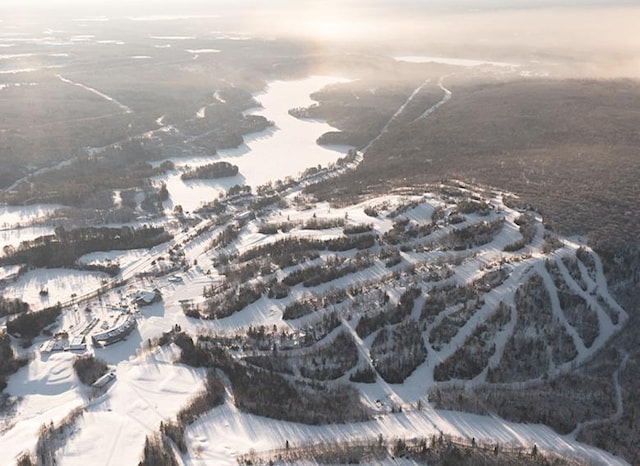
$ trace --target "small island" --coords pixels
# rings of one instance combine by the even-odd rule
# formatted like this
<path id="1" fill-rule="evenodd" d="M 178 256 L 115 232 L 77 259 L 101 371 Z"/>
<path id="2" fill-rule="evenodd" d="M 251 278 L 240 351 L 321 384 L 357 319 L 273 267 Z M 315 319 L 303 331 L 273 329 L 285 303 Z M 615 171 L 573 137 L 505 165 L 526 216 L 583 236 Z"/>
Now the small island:
<path id="1" fill-rule="evenodd" d="M 236 176 L 239 171 L 237 166 L 225 161 L 220 161 L 194 168 L 187 168 L 181 176 L 181 180 L 202 179 L 213 179 Z"/>

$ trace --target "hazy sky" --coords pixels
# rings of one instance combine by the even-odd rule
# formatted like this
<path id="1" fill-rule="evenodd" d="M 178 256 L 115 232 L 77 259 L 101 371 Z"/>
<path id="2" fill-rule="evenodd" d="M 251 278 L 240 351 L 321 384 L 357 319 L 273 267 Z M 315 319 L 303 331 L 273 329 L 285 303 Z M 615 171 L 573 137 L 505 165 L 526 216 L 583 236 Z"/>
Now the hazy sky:
<path id="1" fill-rule="evenodd" d="M 92 16 L 106 16 L 113 19 L 147 16 L 196 15 L 217 15 L 219 20 L 211 19 L 210 30 L 223 30 L 227 28 L 255 35 L 282 36 L 302 36 L 328 44 L 336 40 L 375 45 L 391 45 L 407 53 L 419 52 L 452 53 L 458 56 L 481 55 L 498 60 L 520 53 L 524 59 L 548 56 L 550 60 L 560 59 L 570 63 L 574 60 L 599 62 L 593 74 L 610 75 L 622 70 L 626 74 L 640 76 L 640 0 L 285 0 L 0 0 L 0 19 L 5 27 L 17 22 L 16 18 L 32 20 L 45 24 L 55 17 L 80 18 Z M 168 22 L 157 25 L 170 31 L 177 25 Z"/>
<path id="2" fill-rule="evenodd" d="M 0 12 L 37 12 L 64 11 L 69 13 L 96 14 L 127 13 L 140 14 L 145 13 L 152 14 L 186 12 L 206 12 L 217 11 L 223 13 L 227 10 L 236 11 L 243 9 L 290 9 L 299 10 L 315 6 L 361 8 L 405 9 L 418 7 L 422 9 L 453 10 L 521 9 L 525 8 L 566 7 L 638 5 L 638 0 L 467 0 L 264 0 L 113 0 L 106 1 L 100 0 L 1 0 L 0 5 Z"/>

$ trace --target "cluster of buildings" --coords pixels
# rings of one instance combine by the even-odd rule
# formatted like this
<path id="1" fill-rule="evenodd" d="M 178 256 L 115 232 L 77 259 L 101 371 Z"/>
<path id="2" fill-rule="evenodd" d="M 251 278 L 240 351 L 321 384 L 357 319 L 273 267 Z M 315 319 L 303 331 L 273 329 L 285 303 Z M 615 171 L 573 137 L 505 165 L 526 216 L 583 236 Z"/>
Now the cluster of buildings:
<path id="1" fill-rule="evenodd" d="M 131 315 L 128 306 L 112 308 L 123 312 L 123 316 L 119 316 L 113 327 L 109 328 L 106 321 L 103 322 L 103 331 L 90 336 L 93 346 L 107 346 L 122 340 L 134 330 L 137 324 L 134 315 Z M 89 332 L 100 319 L 95 318 L 86 328 L 81 334 L 70 338 L 53 338 L 43 343 L 40 348 L 41 353 L 47 353 L 61 351 L 85 351 L 87 347 L 87 340 Z M 152 290 L 137 290 L 129 295 L 132 302 L 139 307 L 153 304 L 162 300 L 161 292 L 156 288 Z"/>
<path id="2" fill-rule="evenodd" d="M 114 327 L 97 334 L 91 335 L 92 342 L 94 346 L 107 346 L 123 339 L 132 332 L 136 325 L 136 318 L 132 315 L 128 315 L 124 320 Z"/>
<path id="3" fill-rule="evenodd" d="M 79 335 L 71 338 L 70 340 L 66 339 L 60 340 L 56 339 L 52 339 L 45 342 L 41 345 L 40 350 L 41 352 L 46 353 L 60 351 L 79 351 L 81 352 L 86 350 L 86 337 L 83 335 Z"/>
<path id="4" fill-rule="evenodd" d="M 117 323 L 117 325 L 102 332 L 91 336 L 92 343 L 97 346 L 107 346 L 123 339 L 133 331 L 136 326 L 136 320 L 134 316 L 130 314 L 122 321 Z M 153 304 L 162 300 L 162 293 L 156 288 L 152 290 L 137 290 L 130 295 L 133 303 L 138 306 L 144 306 Z"/>

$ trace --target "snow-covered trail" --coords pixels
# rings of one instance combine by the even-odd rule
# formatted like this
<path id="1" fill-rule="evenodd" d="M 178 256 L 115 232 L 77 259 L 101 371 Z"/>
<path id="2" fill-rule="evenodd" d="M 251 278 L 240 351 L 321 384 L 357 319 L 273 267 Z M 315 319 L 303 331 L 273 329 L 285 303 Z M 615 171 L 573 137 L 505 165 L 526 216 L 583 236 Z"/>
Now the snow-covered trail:
<path id="1" fill-rule="evenodd" d="M 612 380 L 614 385 L 615 395 L 616 411 L 611 416 L 600 419 L 594 419 L 579 423 L 573 431 L 569 435 L 569 437 L 575 439 L 586 427 L 593 427 L 609 423 L 613 423 L 619 421 L 623 414 L 624 410 L 622 391 L 620 383 L 620 374 L 625 368 L 629 358 L 629 354 L 625 352 L 619 365 L 612 375 Z"/>
<path id="2" fill-rule="evenodd" d="M 601 450 L 580 443 L 566 436 L 560 436 L 547 426 L 513 423 L 494 417 L 439 410 L 421 410 L 383 415 L 374 420 L 358 423 L 318 426 L 305 425 L 271 419 L 239 412 L 227 403 L 215 409 L 188 428 L 184 434 L 190 451 L 182 459 L 186 465 L 237 465 L 235 457 L 252 449 L 257 452 L 282 448 L 288 440 L 293 446 L 306 443 L 311 439 L 315 442 L 330 442 L 375 439 L 381 434 L 386 438 L 411 437 L 428 437 L 442 433 L 469 439 L 475 438 L 479 442 L 489 442 L 530 448 L 535 444 L 540 449 L 583 459 L 587 464 L 612 465 L 627 465 L 623 460 Z"/>
<path id="3" fill-rule="evenodd" d="M 385 125 L 377 136 L 368 143 L 362 150 L 363 153 L 366 153 L 372 145 L 380 139 L 388 130 L 390 126 L 395 120 L 404 110 L 408 105 L 415 97 L 431 80 L 427 79 L 421 85 L 416 88 L 402 105 L 398 109 L 392 116 Z"/>
<path id="4" fill-rule="evenodd" d="M 33 127 L 37 127 L 41 129 L 81 122 L 95 122 L 119 116 L 123 113 L 121 112 L 113 112 L 105 114 L 93 116 L 87 116 L 76 118 L 72 118 L 64 120 L 58 120 L 36 125 L 33 125 Z"/>
<path id="5" fill-rule="evenodd" d="M 615 333 L 620 329 L 620 322 L 614 324 L 611 318 L 602 307 L 596 298 L 597 297 L 604 300 L 593 287 L 591 292 L 584 291 L 572 276 L 562 260 L 554 260 L 557 266 L 562 278 L 574 294 L 581 297 L 596 314 L 598 321 L 599 332 L 592 346 L 601 346 Z M 587 276 L 581 276 L 582 279 L 588 282 L 590 278 L 587 273 Z"/>
<path id="6" fill-rule="evenodd" d="M 441 100 L 421 114 L 419 117 L 414 120 L 414 122 L 418 121 L 428 116 L 434 112 L 448 101 L 452 96 L 452 92 L 444 86 L 444 79 L 450 75 L 445 76 L 441 77 L 438 84 L 440 88 L 444 91 L 444 95 Z"/>
<path id="7" fill-rule="evenodd" d="M 552 277 L 546 269 L 544 262 L 540 261 L 534 265 L 537 274 L 542 278 L 544 285 L 548 291 L 551 303 L 553 316 L 559 324 L 563 326 L 567 333 L 571 338 L 574 345 L 578 353 L 575 362 L 571 361 L 565 363 L 558 367 L 561 369 L 565 369 L 573 365 L 582 363 L 592 354 L 593 348 L 590 350 L 586 347 L 576 328 L 570 324 L 561 306 L 558 291 Z"/>
<path id="8" fill-rule="evenodd" d="M 341 317 L 341 321 L 344 327 L 348 331 L 354 342 L 362 359 L 368 363 L 369 367 L 374 367 L 373 361 L 370 355 L 369 349 L 354 329 L 344 317 Z M 403 406 L 403 401 L 389 384 L 376 372 L 376 384 L 381 387 L 387 397 L 394 403 L 399 406 Z"/>
<path id="9" fill-rule="evenodd" d="M 564 244 L 574 250 L 576 250 L 581 247 L 587 249 L 594 261 L 595 265 L 594 278 L 591 278 L 584 268 L 584 264 L 580 267 L 584 270 L 582 274 L 587 281 L 593 283 L 595 287 L 594 289 L 604 300 L 611 307 L 618 313 L 619 319 L 622 323 L 617 325 L 623 325 L 628 321 L 629 316 L 625 309 L 610 295 L 608 286 L 602 262 L 598 254 L 590 248 L 586 248 L 585 245 L 574 242 L 564 238 Z"/>
<path id="10" fill-rule="evenodd" d="M 19 185 L 23 183 L 32 177 L 37 176 L 58 170 L 70 165 L 75 159 L 75 157 L 57 163 L 51 166 L 38 169 L 17 180 L 11 185 L 3 190 L 8 193 L 17 189 Z"/>
<path id="11" fill-rule="evenodd" d="M 130 107 L 123 104 L 114 98 L 96 89 L 81 83 L 73 81 L 58 74 L 57 77 L 63 82 L 69 84 L 74 85 L 94 94 L 104 99 L 117 105 L 123 111 L 128 114 L 133 113 Z"/>
<path id="12" fill-rule="evenodd" d="M 618 421 L 621 417 L 623 413 L 624 409 L 623 403 L 622 390 L 620 383 L 620 372 L 625 369 L 629 358 L 629 353 L 625 352 L 620 364 L 614 373 L 613 377 L 616 399 L 616 411 L 612 417 L 611 416 L 611 421 Z"/>

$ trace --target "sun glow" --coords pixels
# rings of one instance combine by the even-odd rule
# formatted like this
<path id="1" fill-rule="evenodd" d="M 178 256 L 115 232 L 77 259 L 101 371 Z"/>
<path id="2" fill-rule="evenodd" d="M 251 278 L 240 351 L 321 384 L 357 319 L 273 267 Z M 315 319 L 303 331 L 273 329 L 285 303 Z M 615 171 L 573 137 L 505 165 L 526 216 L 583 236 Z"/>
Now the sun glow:
<path id="1" fill-rule="evenodd" d="M 315 37 L 321 39 L 329 40 L 342 39 L 346 38 L 350 35 L 351 31 L 350 25 L 347 21 L 333 17 L 326 17 L 312 20 L 309 24 L 309 33 Z"/>

